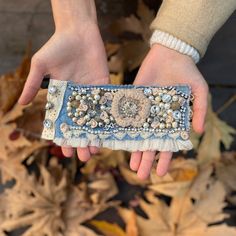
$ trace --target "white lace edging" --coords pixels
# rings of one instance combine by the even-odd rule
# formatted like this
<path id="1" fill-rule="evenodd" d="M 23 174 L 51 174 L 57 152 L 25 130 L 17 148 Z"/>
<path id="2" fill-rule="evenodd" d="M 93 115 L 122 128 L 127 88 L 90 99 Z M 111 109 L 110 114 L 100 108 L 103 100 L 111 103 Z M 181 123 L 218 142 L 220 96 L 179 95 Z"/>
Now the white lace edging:
<path id="1" fill-rule="evenodd" d="M 91 146 L 108 148 L 114 150 L 124 150 L 132 152 L 137 151 L 148 151 L 146 150 L 155 151 L 164 151 L 177 152 L 180 150 L 190 150 L 194 147 L 193 146 L 192 142 L 189 140 L 180 140 L 182 139 L 175 140 L 170 138 L 168 139 L 143 140 L 139 141 L 135 140 L 127 140 L 123 141 L 115 140 L 104 140 L 102 141 L 99 139 L 90 140 L 85 138 L 72 138 L 68 139 L 60 138 L 55 138 L 53 142 L 60 146 L 83 147 Z"/>

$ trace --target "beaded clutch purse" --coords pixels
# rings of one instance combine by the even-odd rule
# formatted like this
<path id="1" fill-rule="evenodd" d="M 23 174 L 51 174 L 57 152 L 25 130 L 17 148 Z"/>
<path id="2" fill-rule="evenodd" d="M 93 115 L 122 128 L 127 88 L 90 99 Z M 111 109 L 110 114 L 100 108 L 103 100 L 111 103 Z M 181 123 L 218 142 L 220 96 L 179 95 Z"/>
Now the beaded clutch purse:
<path id="1" fill-rule="evenodd" d="M 46 108 L 46 114 L 42 138 L 50 140 L 61 146 L 84 147 L 90 146 L 105 147 L 115 150 L 138 151 L 170 151 L 175 152 L 181 150 L 187 150 L 192 149 L 192 144 L 189 138 L 191 111 L 190 107 L 191 91 L 190 87 L 183 85 L 163 87 L 153 86 L 115 85 L 79 85 L 69 81 L 50 80 Z"/>

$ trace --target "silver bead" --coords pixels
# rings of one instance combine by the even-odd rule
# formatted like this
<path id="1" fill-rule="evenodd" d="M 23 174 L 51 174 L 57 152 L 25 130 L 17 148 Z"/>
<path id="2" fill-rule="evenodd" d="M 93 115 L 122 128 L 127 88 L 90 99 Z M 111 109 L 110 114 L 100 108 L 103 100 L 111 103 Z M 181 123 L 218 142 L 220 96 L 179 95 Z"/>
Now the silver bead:
<path id="1" fill-rule="evenodd" d="M 52 95 L 56 94 L 57 90 L 57 87 L 55 86 L 51 86 L 48 91 L 49 93 L 50 94 Z"/>
<path id="2" fill-rule="evenodd" d="M 145 88 L 144 90 L 144 94 L 147 96 L 151 95 L 152 94 L 152 90 L 149 88 Z"/>
<path id="3" fill-rule="evenodd" d="M 47 119 L 45 119 L 43 123 L 44 127 L 50 129 L 48 128 L 52 128 L 53 124 L 53 122 L 51 120 Z"/>

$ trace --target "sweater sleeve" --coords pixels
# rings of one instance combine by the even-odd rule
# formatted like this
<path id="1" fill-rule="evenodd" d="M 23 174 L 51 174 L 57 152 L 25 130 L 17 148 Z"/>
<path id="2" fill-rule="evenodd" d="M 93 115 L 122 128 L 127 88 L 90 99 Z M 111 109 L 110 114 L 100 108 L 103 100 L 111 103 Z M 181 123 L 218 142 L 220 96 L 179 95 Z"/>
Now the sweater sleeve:
<path id="1" fill-rule="evenodd" d="M 164 0 L 157 14 L 157 16 L 154 20 L 151 25 L 151 30 L 160 30 L 168 33 L 178 38 L 187 43 L 195 48 L 199 51 L 201 57 L 203 57 L 211 40 L 214 35 L 218 30 L 225 22 L 234 11 L 236 8 L 236 0 L 224 0 L 226 1 L 218 0 Z"/>

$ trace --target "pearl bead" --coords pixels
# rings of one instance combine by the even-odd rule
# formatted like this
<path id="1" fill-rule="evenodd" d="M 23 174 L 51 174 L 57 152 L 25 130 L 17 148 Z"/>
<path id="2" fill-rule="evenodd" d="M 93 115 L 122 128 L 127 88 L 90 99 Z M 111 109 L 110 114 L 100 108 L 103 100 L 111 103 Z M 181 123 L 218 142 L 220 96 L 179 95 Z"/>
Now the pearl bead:
<path id="1" fill-rule="evenodd" d="M 77 96 L 78 93 L 75 91 L 73 91 L 72 94 L 74 97 Z"/>
<path id="2" fill-rule="evenodd" d="M 149 123 L 145 122 L 143 125 L 144 128 L 148 128 L 149 127 Z"/>
<path id="3" fill-rule="evenodd" d="M 161 100 L 161 99 L 158 95 L 156 98 L 155 96 L 155 101 L 160 102 Z"/>
<path id="4" fill-rule="evenodd" d="M 82 98 L 81 97 L 80 95 L 77 95 L 75 99 L 78 101 Z"/>
<path id="5" fill-rule="evenodd" d="M 75 117 L 73 117 L 72 120 L 73 122 L 77 122 L 78 119 Z"/>
<path id="6" fill-rule="evenodd" d="M 165 124 L 164 123 L 160 123 L 159 126 L 160 129 L 164 129 L 165 128 Z"/>
<path id="7" fill-rule="evenodd" d="M 173 122 L 172 125 L 173 128 L 177 128 L 178 127 L 178 123 L 177 122 Z"/>
<path id="8" fill-rule="evenodd" d="M 72 111 L 72 107 L 67 107 L 67 111 L 69 112 Z"/>
<path id="9" fill-rule="evenodd" d="M 175 95 L 172 97 L 172 101 L 176 102 L 177 100 L 178 102 L 178 98 L 179 99 L 177 95 Z"/>
<path id="10" fill-rule="evenodd" d="M 95 95 L 94 98 L 95 100 L 99 100 L 100 99 L 100 95 Z"/>
<path id="11" fill-rule="evenodd" d="M 164 108 L 168 110 L 170 107 L 170 103 L 166 103 L 164 106 Z"/>

